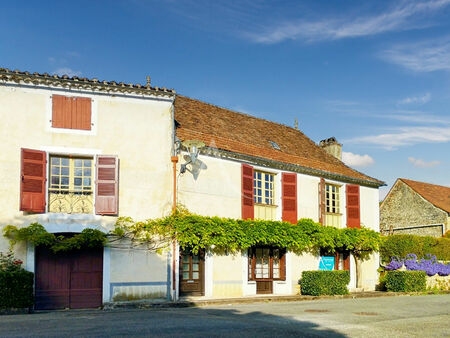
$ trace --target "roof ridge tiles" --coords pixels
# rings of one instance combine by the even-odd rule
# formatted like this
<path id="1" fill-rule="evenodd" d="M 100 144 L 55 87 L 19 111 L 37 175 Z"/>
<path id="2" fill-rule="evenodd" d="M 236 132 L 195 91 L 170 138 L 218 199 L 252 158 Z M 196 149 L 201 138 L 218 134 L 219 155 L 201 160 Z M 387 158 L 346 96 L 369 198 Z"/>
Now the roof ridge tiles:
<path id="1" fill-rule="evenodd" d="M 37 80 L 43 80 L 47 81 L 48 79 L 56 81 L 60 81 L 68 83 L 72 83 L 78 85 L 82 83 L 90 85 L 96 89 L 101 89 L 101 87 L 109 87 L 117 89 L 121 88 L 127 91 L 151 92 L 164 95 L 175 95 L 176 91 L 173 89 L 168 89 L 165 87 L 153 87 L 140 84 L 134 84 L 132 83 L 121 85 L 122 82 L 99 80 L 95 78 L 90 79 L 86 77 L 80 77 L 75 75 L 71 77 L 66 74 L 61 75 L 55 74 L 51 75 L 46 72 L 42 73 L 35 72 L 31 74 L 29 71 L 12 70 L 0 67 L 0 79 L 18 77 L 31 77 Z M 30 79 L 21 79 L 26 80 L 30 81 Z M 16 81 L 20 79 L 16 79 Z"/>

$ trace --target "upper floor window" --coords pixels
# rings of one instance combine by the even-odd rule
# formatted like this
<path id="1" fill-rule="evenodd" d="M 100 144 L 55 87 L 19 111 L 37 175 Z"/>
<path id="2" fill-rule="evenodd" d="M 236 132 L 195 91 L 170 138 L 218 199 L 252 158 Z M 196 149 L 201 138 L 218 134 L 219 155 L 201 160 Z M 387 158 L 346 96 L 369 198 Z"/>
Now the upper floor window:
<path id="1" fill-rule="evenodd" d="M 325 201 L 326 208 L 326 212 L 329 213 L 339 214 L 340 212 L 340 207 L 339 190 L 339 186 L 330 184 L 326 184 Z"/>
<path id="2" fill-rule="evenodd" d="M 93 158 L 77 158 L 57 156 L 50 156 L 50 173 L 49 196 L 49 212 L 68 213 L 93 213 L 93 199 L 92 195 L 93 191 L 92 179 L 93 173 Z"/>
<path id="3" fill-rule="evenodd" d="M 59 95 L 52 95 L 52 118 L 51 122 L 53 128 L 75 129 L 82 130 L 91 130 L 91 99 L 82 97 L 70 97 Z"/>
<path id="4" fill-rule="evenodd" d="M 274 205 L 274 174 L 258 171 L 254 171 L 254 203 L 259 204 Z"/>

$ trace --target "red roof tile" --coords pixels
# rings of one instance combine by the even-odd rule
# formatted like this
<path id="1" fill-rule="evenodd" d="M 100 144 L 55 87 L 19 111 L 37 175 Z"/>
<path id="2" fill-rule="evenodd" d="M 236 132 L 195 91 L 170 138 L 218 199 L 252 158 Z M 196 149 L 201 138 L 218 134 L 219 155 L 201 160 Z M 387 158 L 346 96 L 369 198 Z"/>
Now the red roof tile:
<path id="1" fill-rule="evenodd" d="M 450 213 L 450 187 L 436 185 L 402 178 L 398 178 L 410 187 L 425 199 L 427 200 L 435 206 L 449 213 Z"/>
<path id="2" fill-rule="evenodd" d="M 294 164 L 335 174 L 366 181 L 378 185 L 383 185 L 383 182 L 363 174 L 347 166 L 341 161 L 327 153 L 299 130 L 280 124 L 233 111 L 200 101 L 179 95 L 177 95 L 175 102 L 175 118 L 178 124 L 177 135 L 181 140 L 196 139 L 205 142 L 207 146 L 241 154 L 253 156 L 289 164 Z M 281 150 L 276 150 L 269 141 L 277 142 Z"/>

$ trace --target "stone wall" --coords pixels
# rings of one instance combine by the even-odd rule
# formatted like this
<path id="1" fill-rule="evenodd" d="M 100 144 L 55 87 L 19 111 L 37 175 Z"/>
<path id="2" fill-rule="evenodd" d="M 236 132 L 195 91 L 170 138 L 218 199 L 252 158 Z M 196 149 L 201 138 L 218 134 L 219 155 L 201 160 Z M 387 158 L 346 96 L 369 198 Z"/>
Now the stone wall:
<path id="1" fill-rule="evenodd" d="M 419 226 L 415 227 L 399 228 L 393 228 L 393 234 L 397 235 L 402 234 L 407 234 L 425 236 L 441 237 L 443 233 L 443 230 L 444 224 L 436 224 L 438 225 L 428 226 Z M 389 229 L 385 230 L 383 230 L 383 234 L 389 234 Z"/>
<path id="2" fill-rule="evenodd" d="M 391 226 L 396 234 L 404 233 L 420 235 L 429 235 L 438 237 L 442 236 L 442 227 L 418 227 L 425 225 L 447 224 L 448 213 L 436 207 L 418 194 L 402 181 L 398 180 L 382 204 L 380 210 L 380 228 L 383 233 L 388 233 Z M 394 230 L 397 228 L 410 228 L 414 229 L 402 229 Z"/>

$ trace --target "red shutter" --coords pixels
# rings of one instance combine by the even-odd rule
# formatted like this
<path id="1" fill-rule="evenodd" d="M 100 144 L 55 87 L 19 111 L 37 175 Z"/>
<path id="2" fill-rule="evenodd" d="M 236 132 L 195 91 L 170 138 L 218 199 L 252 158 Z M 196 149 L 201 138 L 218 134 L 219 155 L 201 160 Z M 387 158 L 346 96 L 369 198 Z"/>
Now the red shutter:
<path id="1" fill-rule="evenodd" d="M 98 155 L 96 159 L 96 191 L 95 206 L 96 214 L 103 215 L 118 215 L 118 187 L 119 174 L 118 170 L 119 165 L 117 156 L 102 156 Z"/>
<path id="2" fill-rule="evenodd" d="M 360 190 L 358 185 L 346 185 L 346 194 L 347 216 L 347 227 L 354 228 L 360 228 L 360 193 L 359 195 Z"/>
<path id="3" fill-rule="evenodd" d="M 325 219 L 325 182 L 324 178 L 320 178 L 319 187 L 318 189 L 319 193 L 319 222 L 323 225 L 324 225 Z"/>
<path id="4" fill-rule="evenodd" d="M 46 200 L 46 191 L 45 187 L 46 181 L 46 153 L 42 151 L 21 148 L 21 173 L 20 196 L 20 210 L 30 212 L 45 212 Z"/>
<path id="5" fill-rule="evenodd" d="M 296 224 L 298 220 L 297 215 L 297 173 L 282 173 L 282 220 Z"/>
<path id="6" fill-rule="evenodd" d="M 86 98 L 78 97 L 76 98 L 72 98 L 72 121 L 71 128 L 74 129 L 87 130 L 91 130 L 91 98 Z"/>
<path id="7" fill-rule="evenodd" d="M 52 95 L 52 127 L 57 128 L 66 128 L 70 129 L 72 121 L 71 120 L 72 102 L 71 98 L 65 96 L 57 95 Z"/>
<path id="8" fill-rule="evenodd" d="M 334 270 L 339 270 L 340 252 L 339 254 L 339 252 L 335 252 L 335 259 Z"/>
<path id="9" fill-rule="evenodd" d="M 75 97 L 69 97 L 58 95 L 52 95 L 52 127 L 57 128 L 75 129 L 86 130 L 91 130 L 91 98 Z"/>
<path id="10" fill-rule="evenodd" d="M 347 253 L 344 252 L 343 257 L 343 269 L 347 271 L 351 270 L 350 269 L 350 255 L 347 251 Z"/>
<path id="11" fill-rule="evenodd" d="M 254 176 L 254 171 L 252 166 L 246 164 L 242 164 L 242 219 L 254 219 L 254 182 L 253 184 Z"/>
<path id="12" fill-rule="evenodd" d="M 286 280 L 286 249 L 280 249 L 280 280 Z"/>

